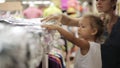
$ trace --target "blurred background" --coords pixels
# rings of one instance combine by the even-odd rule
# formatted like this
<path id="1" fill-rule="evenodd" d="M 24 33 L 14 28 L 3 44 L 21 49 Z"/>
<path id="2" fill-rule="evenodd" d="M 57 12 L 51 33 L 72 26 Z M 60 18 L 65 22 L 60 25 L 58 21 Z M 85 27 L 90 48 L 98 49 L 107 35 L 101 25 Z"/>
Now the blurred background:
<path id="1" fill-rule="evenodd" d="M 28 18 L 27 16 L 27 12 L 26 14 L 27 10 L 26 12 L 24 12 L 27 8 L 35 6 L 34 7 L 34 8 L 38 8 L 39 10 L 39 17 L 43 17 L 53 13 L 55 12 L 59 12 L 66 13 L 66 14 L 71 16 L 74 17 L 80 17 L 82 14 L 87 13 L 97 13 L 95 6 L 95 0 L 0 0 L 0 11 L 11 11 L 13 13 L 17 11 L 18 14 L 18 12 L 20 13 L 20 17 Z M 117 12 L 116 13 L 120 15 L 120 0 L 118 0 L 117 8 Z M 52 12 L 49 10 L 55 10 L 54 12 L 52 11 Z M 0 13 L 2 15 L 3 12 Z M 29 8 L 28 13 L 30 10 Z M 55 8 L 52 8 L 53 7 Z M 36 9 L 35 10 L 36 12 Z"/>

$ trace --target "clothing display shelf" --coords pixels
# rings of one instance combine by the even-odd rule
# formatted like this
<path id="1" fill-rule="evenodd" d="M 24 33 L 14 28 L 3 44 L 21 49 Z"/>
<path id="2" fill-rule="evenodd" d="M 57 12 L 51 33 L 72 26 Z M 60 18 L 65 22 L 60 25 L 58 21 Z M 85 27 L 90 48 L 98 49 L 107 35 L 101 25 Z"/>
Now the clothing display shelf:
<path id="1" fill-rule="evenodd" d="M 23 17 L 22 10 L 23 12 L 23 7 L 21 2 L 16 1 L 14 2 L 10 2 L 0 3 L 0 18 L 14 17 L 20 18 Z"/>
<path id="2" fill-rule="evenodd" d="M 4 3 L 0 3 L 0 10 L 7 11 L 16 11 L 17 10 L 22 11 L 23 8 L 21 2 L 6 2 Z"/>

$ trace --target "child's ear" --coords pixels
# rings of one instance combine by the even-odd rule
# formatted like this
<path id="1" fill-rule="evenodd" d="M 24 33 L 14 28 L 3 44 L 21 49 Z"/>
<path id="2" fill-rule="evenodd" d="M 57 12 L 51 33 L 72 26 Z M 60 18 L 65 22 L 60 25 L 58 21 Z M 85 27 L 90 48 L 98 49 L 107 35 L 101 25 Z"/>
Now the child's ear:
<path id="1" fill-rule="evenodd" d="M 96 35 L 98 31 L 96 28 L 93 28 L 93 31 L 91 35 Z"/>

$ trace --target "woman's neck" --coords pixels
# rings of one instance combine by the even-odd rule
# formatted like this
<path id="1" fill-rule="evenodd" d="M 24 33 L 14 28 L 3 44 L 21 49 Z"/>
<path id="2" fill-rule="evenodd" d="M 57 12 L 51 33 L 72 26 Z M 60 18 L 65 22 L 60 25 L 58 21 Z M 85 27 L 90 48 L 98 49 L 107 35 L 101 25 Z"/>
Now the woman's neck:
<path id="1" fill-rule="evenodd" d="M 109 15 L 109 19 L 107 25 L 106 25 L 108 33 L 111 33 L 112 28 L 115 23 L 117 22 L 118 18 L 118 16 L 114 13 L 116 12 L 110 12 L 106 14 Z"/>
<path id="2" fill-rule="evenodd" d="M 108 21 L 112 22 L 115 22 L 116 21 L 118 17 L 115 12 L 116 11 L 112 10 L 111 11 L 104 13 L 107 15 L 109 15 L 110 20 Z"/>

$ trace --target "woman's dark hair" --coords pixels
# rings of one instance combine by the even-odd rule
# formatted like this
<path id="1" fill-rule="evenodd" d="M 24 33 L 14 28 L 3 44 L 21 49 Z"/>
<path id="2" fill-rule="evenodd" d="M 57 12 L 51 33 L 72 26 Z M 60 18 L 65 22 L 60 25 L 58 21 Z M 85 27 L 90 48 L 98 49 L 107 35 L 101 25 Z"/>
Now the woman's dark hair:
<path id="1" fill-rule="evenodd" d="M 111 0 L 112 3 L 115 3 L 114 7 L 113 5 L 113 10 L 117 9 L 116 8 L 116 6 L 117 0 Z"/>

